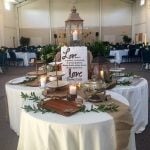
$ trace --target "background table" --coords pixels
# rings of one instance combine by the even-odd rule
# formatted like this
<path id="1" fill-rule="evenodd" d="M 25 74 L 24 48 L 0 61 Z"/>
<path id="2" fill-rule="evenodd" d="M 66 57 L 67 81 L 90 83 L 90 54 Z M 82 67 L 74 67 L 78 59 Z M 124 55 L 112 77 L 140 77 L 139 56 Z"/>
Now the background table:
<path id="1" fill-rule="evenodd" d="M 19 139 L 18 150 L 55 150 L 112 150 L 116 150 L 116 146 L 115 129 L 113 118 L 107 113 L 102 112 L 98 113 L 94 112 L 85 113 L 81 113 L 81 112 L 69 117 L 65 117 L 55 113 L 46 113 L 44 114 L 40 113 L 26 112 L 22 109 L 21 120 L 20 135 Z M 109 92 L 112 97 L 126 104 L 128 104 L 127 100 L 123 97 L 117 93 Z M 134 132 L 131 132 L 130 142 L 129 146 L 129 150 L 135 150 Z"/>
<path id="2" fill-rule="evenodd" d="M 125 50 L 111 50 L 110 52 L 110 56 L 115 56 L 115 60 L 114 61 L 119 64 L 122 62 L 122 56 L 127 56 L 128 55 L 128 51 L 130 50 L 126 49 L 123 49 Z"/>
<path id="3" fill-rule="evenodd" d="M 148 123 L 148 85 L 147 80 L 143 78 L 141 82 L 138 84 L 134 86 L 133 85 L 129 86 L 119 86 L 119 85 L 112 89 L 112 91 L 116 92 L 124 96 L 129 101 L 129 105 L 131 109 L 131 112 L 133 116 L 134 122 L 134 129 L 136 133 L 139 133 L 143 131 Z"/>
<path id="4" fill-rule="evenodd" d="M 27 52 L 15 52 L 17 58 L 22 58 L 24 61 L 24 66 L 29 66 L 29 62 L 31 58 L 36 58 L 36 54 L 32 52 L 33 53 Z M 10 58 L 9 54 L 7 52 L 7 57 Z"/>

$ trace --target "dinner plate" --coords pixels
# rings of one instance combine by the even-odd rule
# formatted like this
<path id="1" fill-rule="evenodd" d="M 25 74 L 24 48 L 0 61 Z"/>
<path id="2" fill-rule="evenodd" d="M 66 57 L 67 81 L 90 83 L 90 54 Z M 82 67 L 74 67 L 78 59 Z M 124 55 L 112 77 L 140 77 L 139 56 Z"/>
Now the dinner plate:
<path id="1" fill-rule="evenodd" d="M 57 65 L 62 64 L 62 62 L 58 62 L 54 63 L 56 62 L 52 62 L 48 64 L 54 66 L 56 64 Z"/>
<path id="2" fill-rule="evenodd" d="M 118 82 L 123 82 L 123 81 L 127 82 L 128 81 L 132 81 L 133 79 L 133 77 L 123 77 L 119 79 L 118 78 Z"/>
<path id="3" fill-rule="evenodd" d="M 50 76 L 56 76 L 56 71 L 52 71 L 54 72 L 48 72 L 47 75 Z M 57 76 L 61 76 L 66 75 L 61 71 L 57 71 Z"/>
<path id="4" fill-rule="evenodd" d="M 46 84 L 47 87 L 54 88 L 63 87 L 69 84 L 67 81 L 58 80 L 58 84 L 57 86 L 57 81 L 53 81 Z"/>
<path id="5" fill-rule="evenodd" d="M 110 71 L 113 72 L 120 72 L 126 69 L 124 68 L 110 68 Z"/>
<path id="6" fill-rule="evenodd" d="M 14 84 L 18 84 L 24 82 L 26 79 L 26 77 L 19 77 L 21 78 L 14 79 L 9 82 L 9 83 Z"/>

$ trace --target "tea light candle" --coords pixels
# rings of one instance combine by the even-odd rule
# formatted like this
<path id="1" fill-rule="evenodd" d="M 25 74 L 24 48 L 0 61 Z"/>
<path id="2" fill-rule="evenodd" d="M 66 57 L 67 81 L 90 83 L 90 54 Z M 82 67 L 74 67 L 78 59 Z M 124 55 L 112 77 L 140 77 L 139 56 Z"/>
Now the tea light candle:
<path id="1" fill-rule="evenodd" d="M 49 81 L 56 81 L 57 79 L 57 77 L 50 76 L 49 79 Z"/>
<path id="2" fill-rule="evenodd" d="M 70 85 L 69 88 L 69 94 L 72 95 L 76 95 L 77 93 L 77 89 L 75 85 Z"/>
<path id="3" fill-rule="evenodd" d="M 46 77 L 45 76 L 41 76 L 40 81 L 42 89 L 43 88 L 46 86 Z"/>
<path id="4" fill-rule="evenodd" d="M 74 30 L 73 35 L 73 41 L 76 41 L 78 39 L 78 35 L 77 30 Z"/>
<path id="5" fill-rule="evenodd" d="M 102 70 L 101 69 L 100 74 L 101 78 L 104 79 L 104 71 Z"/>

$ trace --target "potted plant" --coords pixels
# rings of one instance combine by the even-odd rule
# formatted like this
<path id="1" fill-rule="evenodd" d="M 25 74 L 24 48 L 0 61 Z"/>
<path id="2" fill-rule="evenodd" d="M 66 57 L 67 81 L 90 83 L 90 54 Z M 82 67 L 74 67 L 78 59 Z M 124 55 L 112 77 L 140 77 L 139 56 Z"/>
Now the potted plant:
<path id="1" fill-rule="evenodd" d="M 131 41 L 132 39 L 126 35 L 123 35 L 122 39 L 125 44 L 127 44 L 131 43 Z"/>
<path id="2" fill-rule="evenodd" d="M 109 49 L 107 45 L 107 44 L 104 43 L 100 41 L 96 41 L 92 43 L 89 43 L 86 45 L 89 51 L 90 50 L 92 53 L 93 57 L 101 56 L 105 56 L 104 57 L 108 55 L 109 53 Z"/>
<path id="3" fill-rule="evenodd" d="M 60 46 L 56 45 L 47 45 L 43 47 L 40 52 L 40 56 L 41 60 L 42 60 L 46 63 L 48 63 L 54 60 L 54 58 L 57 52 L 60 51 Z"/>

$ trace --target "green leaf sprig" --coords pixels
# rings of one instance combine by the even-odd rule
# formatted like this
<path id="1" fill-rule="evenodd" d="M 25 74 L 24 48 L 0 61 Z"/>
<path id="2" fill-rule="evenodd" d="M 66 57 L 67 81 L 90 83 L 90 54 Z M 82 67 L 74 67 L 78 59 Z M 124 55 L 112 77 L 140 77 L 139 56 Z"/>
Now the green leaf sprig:
<path id="1" fill-rule="evenodd" d="M 33 106 L 29 105 L 23 105 L 25 106 L 21 108 L 25 109 L 26 112 L 32 112 L 37 113 L 38 112 L 42 112 L 42 114 L 43 114 L 47 112 L 52 112 L 54 111 L 44 109 L 41 107 L 36 107 L 34 104 Z"/>
<path id="2" fill-rule="evenodd" d="M 124 86 L 130 86 L 131 84 L 131 82 L 129 81 L 121 81 L 117 82 L 117 85 Z"/>
<path id="3" fill-rule="evenodd" d="M 96 107 L 95 108 L 92 104 L 91 107 L 92 108 L 88 109 L 87 110 L 86 106 L 82 107 L 80 111 L 81 112 L 85 112 L 83 113 L 88 112 L 92 112 L 90 111 L 95 112 L 99 112 L 97 113 L 102 112 L 114 112 L 118 111 L 118 108 L 119 106 L 113 103 L 108 103 L 110 104 L 101 104 Z"/>
<path id="4" fill-rule="evenodd" d="M 125 73 L 124 77 L 129 77 L 134 76 L 133 72 L 129 72 Z"/>
<path id="5" fill-rule="evenodd" d="M 28 112 L 32 112 L 36 113 L 38 112 L 42 112 L 42 114 L 48 112 L 56 113 L 54 111 L 49 109 L 50 110 L 45 109 L 41 107 L 41 102 L 42 102 L 40 97 L 36 96 L 34 92 L 30 92 L 32 93 L 30 95 L 26 94 L 25 95 L 22 91 L 21 93 L 21 97 L 25 100 L 32 100 L 33 102 L 37 102 L 37 106 L 33 105 L 34 106 L 28 105 L 23 105 L 25 106 L 21 108 L 25 109 Z M 118 111 L 118 107 L 120 107 L 114 103 L 107 103 L 103 104 L 99 104 L 98 106 L 94 107 L 94 104 L 93 106 L 92 104 L 90 109 L 87 109 L 85 105 L 82 106 L 80 110 L 80 112 L 85 112 L 83 113 L 90 112 L 98 112 L 96 113 L 103 112 L 114 112 Z"/>
<path id="6" fill-rule="evenodd" d="M 25 95 L 22 91 L 21 93 L 21 97 L 25 100 L 29 99 L 27 100 L 33 100 L 35 102 L 40 101 L 42 99 L 40 97 L 36 96 L 37 95 L 33 92 L 32 91 L 30 95 L 26 94 Z"/>

